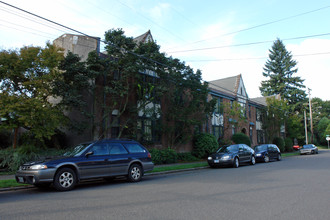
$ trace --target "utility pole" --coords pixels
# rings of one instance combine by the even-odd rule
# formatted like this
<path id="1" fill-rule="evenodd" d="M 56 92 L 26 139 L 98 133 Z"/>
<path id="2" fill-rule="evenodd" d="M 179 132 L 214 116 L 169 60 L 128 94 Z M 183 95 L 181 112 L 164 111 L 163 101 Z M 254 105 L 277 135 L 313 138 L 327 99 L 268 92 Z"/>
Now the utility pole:
<path id="1" fill-rule="evenodd" d="M 310 116 L 311 135 L 311 142 L 313 145 L 313 128 L 312 113 L 312 106 L 310 93 L 311 89 L 309 88 L 308 87 L 309 101 Z"/>
<path id="2" fill-rule="evenodd" d="M 307 128 L 307 124 L 306 120 L 307 122 L 306 117 L 306 110 L 304 110 L 304 117 L 305 131 L 305 137 L 306 141 L 305 142 L 307 146 L 308 143 L 308 137 Z"/>

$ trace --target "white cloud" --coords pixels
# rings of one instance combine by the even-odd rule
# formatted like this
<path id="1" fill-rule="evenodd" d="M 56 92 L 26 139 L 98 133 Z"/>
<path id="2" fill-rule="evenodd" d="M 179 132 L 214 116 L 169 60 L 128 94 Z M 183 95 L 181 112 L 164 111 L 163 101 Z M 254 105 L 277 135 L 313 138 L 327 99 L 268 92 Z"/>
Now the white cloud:
<path id="1" fill-rule="evenodd" d="M 309 39 L 305 40 L 298 44 L 287 44 L 287 50 L 291 51 L 294 59 L 299 63 L 297 64 L 298 70 L 298 76 L 305 80 L 304 84 L 309 88 L 312 89 L 311 94 L 312 97 L 318 97 L 324 100 L 330 100 L 329 84 L 330 82 L 330 39 Z M 316 55 L 302 56 L 294 56 L 297 55 L 306 55 L 309 54 L 314 54 Z M 321 54 L 319 53 L 329 53 L 327 54 Z"/>
<path id="2" fill-rule="evenodd" d="M 149 14 L 152 19 L 158 21 L 156 22 L 161 22 L 164 18 L 168 18 L 168 14 L 170 6 L 169 4 L 165 3 L 159 3 L 148 11 Z"/>

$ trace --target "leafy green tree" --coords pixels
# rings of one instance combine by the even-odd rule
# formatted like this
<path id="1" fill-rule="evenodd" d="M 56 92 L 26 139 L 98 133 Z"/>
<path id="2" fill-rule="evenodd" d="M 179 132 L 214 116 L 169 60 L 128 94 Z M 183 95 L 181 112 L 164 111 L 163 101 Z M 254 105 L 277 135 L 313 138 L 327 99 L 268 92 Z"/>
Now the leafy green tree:
<path id="1" fill-rule="evenodd" d="M 303 115 L 299 114 L 295 114 L 293 115 L 289 115 L 287 119 L 285 124 L 286 126 L 286 135 L 292 140 L 293 140 L 297 139 L 299 143 L 303 143 L 305 139 L 304 126 L 304 120 Z"/>
<path id="2" fill-rule="evenodd" d="M 279 95 L 286 100 L 293 110 L 299 109 L 298 105 L 306 100 L 306 94 L 304 90 L 305 86 L 303 84 L 304 80 L 297 76 L 295 76 L 298 71 L 296 67 L 297 63 L 296 61 L 292 59 L 292 54 L 286 50 L 285 46 L 281 40 L 277 39 L 270 50 L 269 58 L 266 62 L 264 69 L 263 76 L 267 78 L 267 80 L 261 82 L 261 86 L 259 88 L 263 96 Z"/>
<path id="3" fill-rule="evenodd" d="M 224 102 L 222 106 L 221 105 L 222 110 L 220 110 L 224 112 L 224 117 L 228 119 L 229 120 L 225 123 L 224 124 L 224 133 L 225 133 L 231 130 L 234 125 L 235 128 L 239 128 L 240 127 L 247 122 L 247 118 L 245 117 L 245 113 L 246 109 L 245 109 L 236 101 L 231 102 L 233 103 L 228 102 Z"/>
<path id="4" fill-rule="evenodd" d="M 135 129 L 132 121 L 136 121 L 137 115 L 136 95 L 137 83 L 136 79 L 140 71 L 139 56 L 134 52 L 138 46 L 131 37 L 125 37 L 123 29 L 111 29 L 105 33 L 105 38 L 106 44 L 105 48 L 108 55 L 102 63 L 103 68 L 96 82 L 96 106 L 102 107 L 97 110 L 101 117 L 95 117 L 96 129 L 99 137 L 103 137 L 108 138 L 114 135 L 111 131 L 115 127 L 119 128 L 116 137 L 121 137 L 124 131 L 131 133 L 125 135 L 132 135 Z M 90 66 L 93 63 L 89 63 Z"/>
<path id="5" fill-rule="evenodd" d="M 57 105 L 64 109 L 66 113 L 70 119 L 70 122 L 67 126 L 69 129 L 78 132 L 83 132 L 83 130 L 91 124 L 89 119 L 93 118 L 92 111 L 93 113 L 92 106 L 88 103 L 93 102 L 90 100 L 93 95 L 93 91 L 95 86 L 95 80 L 98 74 L 99 73 L 94 71 L 90 68 L 87 68 L 87 62 L 81 62 L 79 56 L 71 52 L 70 51 L 61 63 L 60 62 L 59 69 L 61 70 L 61 74 L 54 80 L 52 90 Z M 93 59 L 94 53 L 91 53 L 89 59 Z"/>
<path id="6" fill-rule="evenodd" d="M 57 67 L 63 58 L 63 54 L 60 49 L 48 43 L 45 48 L 37 47 L 24 47 L 17 51 L 10 50 L 6 51 L 4 50 L 0 52 L 0 115 L 1 120 L 0 127 L 15 130 L 13 145 L 14 149 L 16 146 L 18 128 L 23 127 L 33 133 L 37 139 L 49 138 L 54 134 L 56 129 L 66 121 L 61 108 L 51 103 L 53 79 L 58 77 L 61 74 Z"/>
<path id="7" fill-rule="evenodd" d="M 326 117 L 323 117 L 319 122 L 317 126 L 317 128 L 319 139 L 321 143 L 325 144 L 327 143 L 326 139 L 326 135 L 330 135 L 329 131 L 327 129 L 330 125 L 330 119 Z"/>
<path id="8" fill-rule="evenodd" d="M 263 129 L 265 129 L 267 137 L 267 140 L 272 140 L 276 137 L 280 136 L 281 127 L 286 125 L 286 123 L 288 116 L 288 112 L 289 108 L 286 101 L 284 100 L 280 100 L 273 96 L 266 99 L 267 103 L 267 110 L 264 118 L 263 125 Z"/>
<path id="9" fill-rule="evenodd" d="M 208 88 L 208 83 L 202 83 L 201 71 L 197 70 L 195 73 L 194 70 L 177 59 L 169 58 L 167 64 L 168 67 L 164 74 L 160 76 L 161 82 L 161 86 L 164 90 L 163 95 L 163 100 L 165 105 L 163 108 L 163 133 L 169 141 L 168 146 L 174 146 L 175 144 L 186 143 L 192 138 L 194 127 L 203 125 L 201 124 L 205 121 L 207 116 L 213 112 L 214 102 L 207 102 Z"/>

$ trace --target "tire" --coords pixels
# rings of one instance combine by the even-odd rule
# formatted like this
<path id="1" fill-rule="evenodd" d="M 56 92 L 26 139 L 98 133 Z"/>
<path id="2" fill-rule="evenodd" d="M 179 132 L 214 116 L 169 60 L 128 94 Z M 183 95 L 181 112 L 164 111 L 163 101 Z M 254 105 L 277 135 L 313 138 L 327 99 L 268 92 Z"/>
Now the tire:
<path id="1" fill-rule="evenodd" d="M 252 155 L 250 163 L 251 165 L 255 165 L 256 164 L 256 160 L 254 155 L 253 157 Z"/>
<path id="2" fill-rule="evenodd" d="M 277 161 L 280 161 L 282 159 L 281 154 L 278 154 L 277 159 Z"/>
<path id="3" fill-rule="evenodd" d="M 55 174 L 54 184 L 53 184 L 56 189 L 60 191 L 67 191 L 73 189 L 75 186 L 77 181 L 75 172 L 70 168 L 62 168 Z"/>
<path id="4" fill-rule="evenodd" d="M 129 169 L 128 174 L 128 180 L 131 182 L 136 182 L 140 181 L 143 175 L 143 171 L 140 165 L 136 164 L 132 164 Z"/>
<path id="5" fill-rule="evenodd" d="M 267 163 L 268 163 L 270 159 L 268 155 L 265 155 L 264 158 L 264 162 Z"/>
<path id="6" fill-rule="evenodd" d="M 235 157 L 233 162 L 233 166 L 234 168 L 238 168 L 239 166 L 239 159 L 236 157 Z"/>

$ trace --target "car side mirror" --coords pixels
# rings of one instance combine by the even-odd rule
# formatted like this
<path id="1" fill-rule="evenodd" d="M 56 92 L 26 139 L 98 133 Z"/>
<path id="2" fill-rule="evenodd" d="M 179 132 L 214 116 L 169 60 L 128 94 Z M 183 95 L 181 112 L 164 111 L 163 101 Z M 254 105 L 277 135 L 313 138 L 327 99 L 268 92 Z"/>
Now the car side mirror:
<path id="1" fill-rule="evenodd" d="M 92 151 L 88 152 L 84 155 L 87 157 L 94 154 L 94 152 Z"/>

